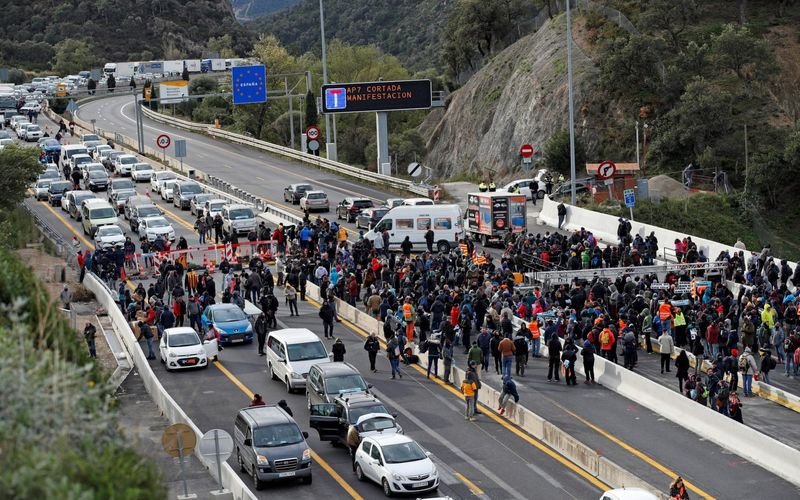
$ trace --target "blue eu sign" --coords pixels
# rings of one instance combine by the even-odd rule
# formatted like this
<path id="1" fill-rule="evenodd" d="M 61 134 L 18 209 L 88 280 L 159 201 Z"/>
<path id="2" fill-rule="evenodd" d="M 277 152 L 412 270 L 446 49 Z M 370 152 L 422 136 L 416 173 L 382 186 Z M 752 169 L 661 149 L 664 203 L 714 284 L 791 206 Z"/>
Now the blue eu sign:
<path id="1" fill-rule="evenodd" d="M 342 87 L 334 87 L 332 88 L 325 88 L 325 106 L 326 110 L 345 110 L 347 106 L 347 97 L 346 88 Z"/>
<path id="2" fill-rule="evenodd" d="M 232 74 L 233 105 L 263 103 L 267 101 L 266 86 L 266 69 L 264 65 L 258 66 L 235 66 L 231 68 Z"/>

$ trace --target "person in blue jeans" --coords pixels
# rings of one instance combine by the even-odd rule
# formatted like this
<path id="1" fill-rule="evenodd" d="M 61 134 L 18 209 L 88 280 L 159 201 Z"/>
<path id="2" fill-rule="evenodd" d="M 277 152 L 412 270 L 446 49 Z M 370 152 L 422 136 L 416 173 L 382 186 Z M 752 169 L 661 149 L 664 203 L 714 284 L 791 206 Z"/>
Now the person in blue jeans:
<path id="1" fill-rule="evenodd" d="M 510 377 L 516 349 L 512 340 L 506 337 L 501 340 L 498 346 L 498 350 L 500 353 L 502 360 L 502 373 L 503 377 Z"/>
<path id="2" fill-rule="evenodd" d="M 738 362 L 739 371 L 743 382 L 742 385 L 743 393 L 745 397 L 752 397 L 752 386 L 753 374 L 759 374 L 758 367 L 752 354 L 750 347 L 746 347 Z"/>
<path id="3" fill-rule="evenodd" d="M 440 356 L 441 347 L 439 342 L 429 341 L 428 344 L 428 362 L 426 378 L 430 378 L 431 371 L 433 371 L 434 377 L 438 379 L 438 364 Z"/>
<path id="4" fill-rule="evenodd" d="M 392 335 L 388 341 L 386 350 L 388 359 L 389 359 L 391 368 L 391 378 L 394 379 L 398 376 L 402 378 L 399 367 L 399 362 L 401 351 L 400 345 L 396 335 Z"/>

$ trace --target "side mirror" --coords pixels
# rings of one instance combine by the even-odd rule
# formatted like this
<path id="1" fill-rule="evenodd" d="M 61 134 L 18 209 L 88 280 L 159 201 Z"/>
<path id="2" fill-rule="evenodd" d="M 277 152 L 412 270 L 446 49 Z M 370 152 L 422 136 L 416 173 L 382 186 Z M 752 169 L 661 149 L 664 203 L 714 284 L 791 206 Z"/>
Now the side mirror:
<path id="1" fill-rule="evenodd" d="M 373 384 L 367 384 L 367 389 L 369 389 L 373 388 Z"/>
<path id="2" fill-rule="evenodd" d="M 394 413 L 392 414 L 391 414 L 394 419 L 395 417 L 395 420 L 398 416 L 398 414 Z"/>
<path id="3" fill-rule="evenodd" d="M 433 454 L 429 451 L 426 451 L 425 453 L 427 457 L 431 457 L 432 455 Z"/>
<path id="4" fill-rule="evenodd" d="M 308 439 L 309 437 L 309 433 L 305 431 L 303 431 L 302 434 L 305 439 Z"/>
<path id="5" fill-rule="evenodd" d="M 333 353 L 329 353 L 328 355 L 329 359 L 332 359 L 333 357 Z"/>
<path id="6" fill-rule="evenodd" d="M 250 439 L 245 439 L 244 441 L 244 445 L 247 446 L 252 446 L 252 440 Z"/>

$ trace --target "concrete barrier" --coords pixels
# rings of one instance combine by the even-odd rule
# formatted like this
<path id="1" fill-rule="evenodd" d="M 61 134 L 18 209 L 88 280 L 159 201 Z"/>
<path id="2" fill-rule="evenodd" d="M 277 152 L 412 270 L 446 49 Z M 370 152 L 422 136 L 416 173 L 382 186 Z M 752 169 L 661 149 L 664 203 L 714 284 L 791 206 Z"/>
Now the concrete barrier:
<path id="1" fill-rule="evenodd" d="M 127 321 L 115 302 L 111 291 L 91 273 L 87 273 L 83 283 L 95 296 L 99 303 L 105 308 L 112 323 L 114 329 L 119 336 L 133 361 L 146 388 L 151 397 L 167 419 L 172 423 L 183 423 L 189 425 L 197 436 L 198 440 L 203 434 L 200 430 L 163 387 L 150 366 Z M 257 499 L 229 464 L 225 462 L 222 468 L 222 486 L 230 492 L 235 500 L 253 500 Z M 209 471 L 212 477 L 216 477 L 217 465 L 210 462 L 200 454 L 196 447 L 195 454 L 198 459 Z M 215 498 L 226 498 L 217 495 Z"/>

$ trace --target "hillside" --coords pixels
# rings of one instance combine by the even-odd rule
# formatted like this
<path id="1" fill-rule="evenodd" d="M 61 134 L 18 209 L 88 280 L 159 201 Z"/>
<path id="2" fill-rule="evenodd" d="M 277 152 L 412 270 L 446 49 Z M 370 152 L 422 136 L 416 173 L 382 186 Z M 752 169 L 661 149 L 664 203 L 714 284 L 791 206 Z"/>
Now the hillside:
<path id="1" fill-rule="evenodd" d="M 285 9 L 293 5 L 297 4 L 299 0 L 230 0 L 236 16 L 240 21 L 250 20 L 262 16 L 268 15 Z"/>
<path id="2" fill-rule="evenodd" d="M 227 1 L 207 0 L 64 0 L 57 2 L 14 0 L 5 0 L 0 18 L 0 66 L 39 70 L 50 69 L 62 42 L 69 39 L 85 41 L 93 61 L 86 61 L 96 66 L 108 61 L 147 60 L 163 58 L 202 57 L 208 38 L 232 34 L 234 52 L 243 54 L 251 48 L 250 34 L 236 21 L 232 7 Z"/>
<path id="3" fill-rule="evenodd" d="M 378 2 L 362 0 L 325 0 L 325 27 L 327 40 L 339 39 L 353 45 L 375 44 L 385 52 L 396 56 L 411 70 L 421 70 L 438 67 L 438 48 L 441 35 L 449 14 L 456 2 L 449 0 L 394 0 L 390 2 Z M 319 6 L 317 0 L 302 0 L 294 6 L 284 11 L 246 23 L 247 27 L 259 33 L 274 34 L 295 56 L 310 51 L 320 52 Z"/>
<path id="4" fill-rule="evenodd" d="M 521 144 L 530 143 L 540 149 L 554 132 L 567 127 L 567 98 L 565 22 L 562 16 L 554 21 L 548 22 L 538 31 L 521 39 L 497 55 L 462 87 L 452 94 L 446 109 L 432 112 L 420 128 L 421 136 L 429 138 L 427 164 L 435 169 L 439 175 L 471 178 L 484 177 L 499 178 L 508 174 L 509 168 L 518 165 L 518 150 Z M 592 95 L 591 83 L 598 71 L 591 61 L 579 50 L 573 53 L 575 109 L 579 109 Z M 587 136 L 586 140 L 591 143 L 593 139 Z"/>

